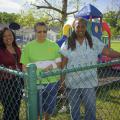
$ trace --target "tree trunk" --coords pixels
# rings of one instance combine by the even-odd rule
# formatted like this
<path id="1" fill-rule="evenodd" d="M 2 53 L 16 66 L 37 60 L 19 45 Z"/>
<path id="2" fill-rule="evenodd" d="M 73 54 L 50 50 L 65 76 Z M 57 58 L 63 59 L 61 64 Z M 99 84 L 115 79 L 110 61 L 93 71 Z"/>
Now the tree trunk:
<path id="1" fill-rule="evenodd" d="M 62 20 L 62 25 L 63 27 L 65 20 L 66 22 L 67 16 L 67 4 L 68 0 L 62 0 L 62 6 L 63 4 L 62 9 L 62 15 L 61 22 Z"/>

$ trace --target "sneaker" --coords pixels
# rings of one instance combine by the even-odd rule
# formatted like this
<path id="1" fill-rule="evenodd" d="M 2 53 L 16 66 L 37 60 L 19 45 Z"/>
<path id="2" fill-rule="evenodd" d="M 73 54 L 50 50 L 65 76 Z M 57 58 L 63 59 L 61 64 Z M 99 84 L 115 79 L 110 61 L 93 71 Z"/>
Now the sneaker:
<path id="1" fill-rule="evenodd" d="M 66 106 L 62 106 L 62 108 L 57 112 L 62 113 L 67 112 L 67 107 Z"/>

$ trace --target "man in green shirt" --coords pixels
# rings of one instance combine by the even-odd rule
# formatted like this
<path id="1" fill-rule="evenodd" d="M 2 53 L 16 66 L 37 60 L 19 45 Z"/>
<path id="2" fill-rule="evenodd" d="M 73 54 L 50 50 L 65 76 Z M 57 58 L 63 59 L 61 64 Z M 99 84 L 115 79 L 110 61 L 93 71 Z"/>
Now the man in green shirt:
<path id="1" fill-rule="evenodd" d="M 40 70 L 44 70 L 47 71 L 51 69 L 55 69 L 60 67 L 61 59 L 61 57 L 59 53 L 60 48 L 59 47 L 56 43 L 48 39 L 47 38 L 47 27 L 45 23 L 43 22 L 39 22 L 35 24 L 34 28 L 36 36 L 36 40 L 34 40 L 30 42 L 24 47 L 21 58 L 21 63 L 23 64 L 23 68 L 25 71 L 27 63 L 32 63 L 36 64 L 37 68 L 37 74 Z M 49 117 L 54 111 L 56 104 L 56 100 L 57 94 L 56 96 L 58 89 L 58 83 L 59 77 L 53 76 L 51 77 L 45 78 L 37 82 L 39 85 L 39 83 L 43 84 L 44 88 L 42 94 L 42 108 L 44 115 L 44 120 L 49 120 L 50 117 Z M 39 113 L 39 108 L 38 111 Z M 39 100 L 39 96 L 38 99 Z M 39 101 L 37 102 L 39 103 Z"/>

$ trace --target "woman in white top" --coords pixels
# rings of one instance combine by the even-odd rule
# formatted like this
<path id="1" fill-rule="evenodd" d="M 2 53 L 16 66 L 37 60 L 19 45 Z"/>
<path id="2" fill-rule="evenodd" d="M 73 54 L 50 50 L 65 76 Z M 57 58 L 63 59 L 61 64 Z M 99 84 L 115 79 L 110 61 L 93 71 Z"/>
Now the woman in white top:
<path id="1" fill-rule="evenodd" d="M 88 32 L 87 31 L 87 22 L 85 19 L 81 18 L 77 19 L 76 19 L 74 23 L 74 30 L 68 39 L 62 46 L 61 50 L 60 51 L 63 56 L 63 60 L 62 64 L 63 68 L 65 66 L 68 68 L 78 67 L 83 67 L 98 63 L 97 62 L 98 56 L 98 55 L 102 53 L 104 55 L 111 57 L 120 57 L 120 53 L 112 50 L 108 48 L 105 48 L 103 43 L 95 37 L 94 36 L 90 36 Z M 72 120 L 80 120 L 80 108 L 81 102 L 84 104 L 85 108 L 85 120 L 96 120 L 96 95 L 95 88 L 98 84 L 96 69 L 89 69 L 91 70 L 79 71 L 80 72 L 67 73 L 65 77 L 65 84 L 67 88 L 67 95 L 70 107 L 71 117 Z"/>

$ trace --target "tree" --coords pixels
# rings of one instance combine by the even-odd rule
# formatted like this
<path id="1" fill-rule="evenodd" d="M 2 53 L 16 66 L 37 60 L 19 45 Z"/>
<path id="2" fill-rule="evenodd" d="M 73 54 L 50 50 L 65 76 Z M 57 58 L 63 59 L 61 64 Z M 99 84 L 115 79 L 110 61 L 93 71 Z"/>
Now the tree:
<path id="1" fill-rule="evenodd" d="M 75 13 L 78 11 L 78 5 L 76 5 L 76 8 L 74 7 L 76 9 L 70 12 L 68 12 L 68 4 L 72 4 L 69 2 L 67 1 L 69 0 L 62 0 L 60 4 L 59 5 L 58 7 L 57 4 L 59 3 L 55 4 L 55 0 L 53 5 L 48 1 L 50 0 L 45 0 L 41 2 L 43 3 L 40 5 L 34 4 L 30 4 L 34 6 L 38 9 L 46 9 L 55 11 L 61 15 L 61 16 L 58 17 L 60 18 L 54 18 L 52 13 L 52 16 L 50 12 L 46 13 L 53 19 L 50 20 L 59 20 L 61 22 L 62 26 L 63 26 L 63 25 L 66 20 L 67 16 Z M 76 0 L 76 3 L 74 0 L 74 3 L 78 4 L 78 1 L 80 0 Z M 61 8 L 60 6 L 61 4 Z M 60 3 L 60 0 L 59 1 Z"/>
<path id="2" fill-rule="evenodd" d="M 112 35 L 116 35 L 120 34 L 120 18 L 119 20 L 120 14 L 119 15 L 117 11 L 110 11 L 104 14 L 104 16 L 103 20 L 104 20 L 109 24 L 111 29 Z"/>
<path id="3" fill-rule="evenodd" d="M 32 9 L 29 9 L 29 10 L 25 12 L 26 11 L 21 11 L 21 12 L 17 18 L 16 22 L 17 20 L 17 24 L 18 23 L 23 27 L 33 28 L 34 24 L 39 21 L 39 22 L 42 21 L 47 21 L 48 20 L 48 16 L 43 16 L 39 17 L 34 15 L 34 13 Z"/>
<path id="4" fill-rule="evenodd" d="M 28 13 L 21 12 L 21 13 L 17 19 L 16 22 L 17 20 L 17 24 L 18 23 L 22 26 L 28 27 L 32 27 L 34 24 L 35 19 L 31 11 L 26 12 Z"/>
<path id="5" fill-rule="evenodd" d="M 15 22 L 18 16 L 18 14 L 11 13 L 1 12 L 0 13 L 0 23 L 4 24 L 8 24 L 12 22 Z"/>
<path id="6" fill-rule="evenodd" d="M 112 35 L 116 35 L 120 34 L 120 4 L 119 6 L 120 2 L 119 0 L 113 1 L 114 0 L 110 1 L 112 2 L 112 7 L 110 8 L 108 8 L 108 12 L 104 14 L 104 20 L 108 22 L 111 28 L 112 34 Z"/>

